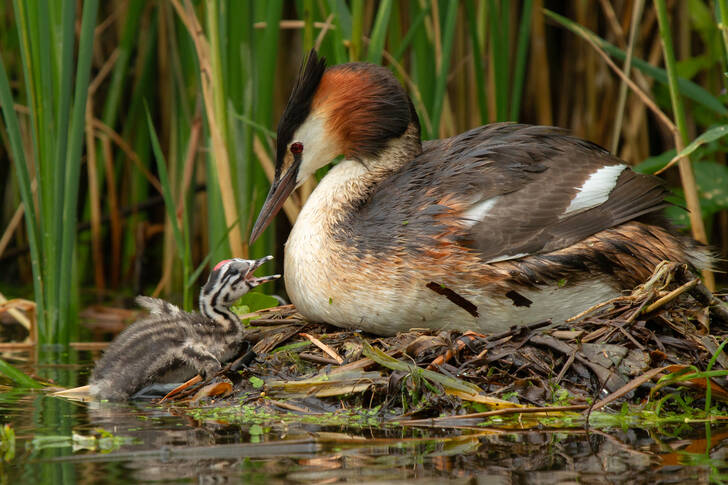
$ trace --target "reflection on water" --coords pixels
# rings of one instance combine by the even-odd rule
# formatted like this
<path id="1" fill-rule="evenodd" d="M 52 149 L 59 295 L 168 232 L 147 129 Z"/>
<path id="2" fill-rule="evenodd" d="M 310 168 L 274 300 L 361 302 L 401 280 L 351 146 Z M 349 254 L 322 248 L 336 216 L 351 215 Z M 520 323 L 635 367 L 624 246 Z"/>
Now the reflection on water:
<path id="1" fill-rule="evenodd" d="M 205 483 L 275 483 L 398 482 L 415 480 L 419 483 L 539 483 L 588 482 L 605 483 L 706 482 L 718 480 L 728 467 L 728 429 L 713 428 L 707 438 L 705 427 L 680 429 L 679 438 L 669 437 L 666 431 L 627 430 L 555 430 L 521 431 L 490 429 L 450 430 L 384 428 L 369 427 L 354 429 L 274 422 L 264 425 L 240 426 L 211 421 L 198 422 L 185 415 L 175 415 L 168 409 L 144 404 L 76 403 L 42 394 L 12 391 L 0 392 L 0 416 L 11 423 L 16 433 L 16 454 L 13 460 L 0 466 L 0 484 L 92 483 L 97 482 L 129 483 L 184 480 Z M 67 379 L 74 368 L 60 368 Z"/>

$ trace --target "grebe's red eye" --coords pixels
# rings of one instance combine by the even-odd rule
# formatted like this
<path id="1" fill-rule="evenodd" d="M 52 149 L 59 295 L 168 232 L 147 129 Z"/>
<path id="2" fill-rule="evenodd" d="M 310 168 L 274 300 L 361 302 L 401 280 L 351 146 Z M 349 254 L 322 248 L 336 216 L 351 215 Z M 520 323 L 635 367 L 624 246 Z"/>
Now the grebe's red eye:
<path id="1" fill-rule="evenodd" d="M 302 153 L 303 149 L 304 148 L 302 143 L 300 142 L 295 142 L 290 145 L 290 149 L 291 153 L 295 154 L 299 154 Z"/>

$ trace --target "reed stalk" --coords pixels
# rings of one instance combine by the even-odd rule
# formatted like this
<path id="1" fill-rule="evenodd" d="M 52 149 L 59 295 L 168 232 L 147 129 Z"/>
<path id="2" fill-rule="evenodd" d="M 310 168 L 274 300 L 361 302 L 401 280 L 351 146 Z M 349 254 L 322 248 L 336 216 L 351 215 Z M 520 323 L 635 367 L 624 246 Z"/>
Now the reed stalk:
<path id="1" fill-rule="evenodd" d="M 43 5 L 25 0 L 15 0 L 13 5 L 17 20 L 24 80 L 31 118 L 32 153 L 28 157 L 24 152 L 19 124 L 14 112 L 14 104 L 6 71 L 3 66 L 0 76 L 0 97 L 22 199 L 26 209 L 26 223 L 31 251 L 35 298 L 37 303 L 39 349 L 46 350 L 45 344 L 67 345 L 77 326 L 75 311 L 77 286 L 73 285 L 76 241 L 77 206 L 87 98 L 90 75 L 92 48 L 99 0 L 88 0 L 83 3 L 77 59 L 74 65 L 76 1 L 68 0 L 54 4 L 55 12 Z M 34 162 L 39 184 L 36 205 L 31 195 L 30 171 Z"/>
<path id="2" fill-rule="evenodd" d="M 664 0 L 655 0 L 655 4 L 662 43 L 665 63 L 668 79 L 668 83 L 674 118 L 678 129 L 678 134 L 675 138 L 677 153 L 681 152 L 688 142 L 688 136 L 685 111 L 682 99 L 679 93 L 677 70 L 666 4 Z M 708 239 L 701 213 L 697 184 L 689 156 L 683 156 L 678 163 L 682 186 L 684 190 L 687 208 L 689 213 L 693 237 L 698 241 L 707 245 Z M 704 284 L 714 292 L 715 282 L 713 274 L 710 270 L 703 270 Z"/>
<path id="3" fill-rule="evenodd" d="M 725 124 L 728 109 L 720 90 L 728 84 L 725 73 L 728 62 L 728 0 L 692 1 L 691 19 L 679 31 L 682 58 L 687 37 L 697 55 L 658 67 L 666 25 L 685 9 L 637 15 L 644 0 L 612 3 L 603 0 L 590 30 L 571 19 L 589 20 L 583 2 L 562 2 L 558 14 L 543 9 L 543 1 L 472 0 L 446 2 L 441 0 L 318 0 L 247 2 L 235 0 L 176 0 L 156 2 L 141 0 L 57 0 L 43 10 L 35 0 L 14 0 L 0 6 L 0 102 L 5 120 L 2 140 L 11 156 L 14 178 L 0 181 L 0 199 L 8 205 L 0 210 L 0 265 L 8 263 L 31 283 L 36 296 L 41 340 L 46 343 L 63 342 L 76 326 L 72 311 L 78 302 L 78 285 L 98 288 L 97 300 L 117 282 L 131 294 L 150 292 L 157 280 L 159 292 L 189 308 L 195 295 L 194 283 L 204 266 L 234 254 L 255 257 L 277 253 L 279 263 L 287 225 L 294 222 L 315 179 L 283 205 L 288 221 L 279 220 L 250 248 L 245 247 L 247 234 L 268 190 L 274 170 L 274 133 L 301 59 L 313 47 L 332 64 L 364 60 L 388 66 L 407 89 L 417 110 L 425 139 L 448 136 L 490 121 L 511 120 L 576 128 L 604 146 L 620 141 L 620 152 L 635 163 L 650 155 L 660 156 L 659 169 L 673 157 L 661 139 L 650 135 L 661 129 L 676 133 L 676 146 L 688 146 L 682 104 L 688 99 L 692 124 L 704 135 Z M 725 138 L 702 139 L 692 153 L 694 178 L 683 176 L 695 228 L 699 221 L 728 248 L 728 218 L 713 217 L 726 207 L 721 187 L 709 201 L 706 195 L 713 178 L 704 169 L 724 174 Z M 599 76 L 593 56 L 586 67 L 573 60 L 580 42 L 558 33 L 562 26 L 584 38 L 616 76 Z M 85 228 L 77 239 L 75 229 L 79 216 Z M 693 205 L 702 193 L 702 217 Z M 673 105 L 674 120 L 662 111 Z M 632 16 L 628 40 L 625 20 Z M 16 229 L 23 217 L 26 231 Z M 11 172 L 0 166 L 0 178 Z M 30 183 L 37 177 L 37 195 Z M 12 255 L 24 257 L 13 265 Z M 29 266 L 22 251 L 30 252 Z M 156 208 L 164 199 L 165 211 Z"/>

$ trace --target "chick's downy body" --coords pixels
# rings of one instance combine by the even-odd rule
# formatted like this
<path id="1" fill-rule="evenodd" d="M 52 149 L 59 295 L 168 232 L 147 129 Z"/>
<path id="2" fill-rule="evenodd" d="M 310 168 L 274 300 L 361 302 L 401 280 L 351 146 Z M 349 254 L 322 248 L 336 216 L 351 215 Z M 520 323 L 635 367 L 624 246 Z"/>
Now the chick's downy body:
<path id="1" fill-rule="evenodd" d="M 89 381 L 91 394 L 96 397 L 115 401 L 127 399 L 143 388 L 154 383 L 182 382 L 199 373 L 204 377 L 212 375 L 221 369 L 221 364 L 235 357 L 241 349 L 243 333 L 242 324 L 229 307 L 252 287 L 279 276 L 257 278 L 252 276 L 252 272 L 270 257 L 255 261 L 233 259 L 220 262 L 212 272 L 200 295 L 200 313 L 186 312 L 163 300 L 140 296 L 137 300 L 138 304 L 150 311 L 149 315 L 135 322 L 116 337 L 96 364 Z"/>

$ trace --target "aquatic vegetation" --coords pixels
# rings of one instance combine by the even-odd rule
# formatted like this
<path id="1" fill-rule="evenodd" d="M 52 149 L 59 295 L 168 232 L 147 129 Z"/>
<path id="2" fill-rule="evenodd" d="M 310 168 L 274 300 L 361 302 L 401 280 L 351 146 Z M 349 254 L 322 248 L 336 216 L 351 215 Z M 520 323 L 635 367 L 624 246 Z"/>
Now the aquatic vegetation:
<path id="1" fill-rule="evenodd" d="M 15 456 L 15 434 L 13 429 L 10 424 L 6 423 L 0 428 L 0 456 L 2 457 L 2 461 L 9 462 L 13 460 Z"/>

